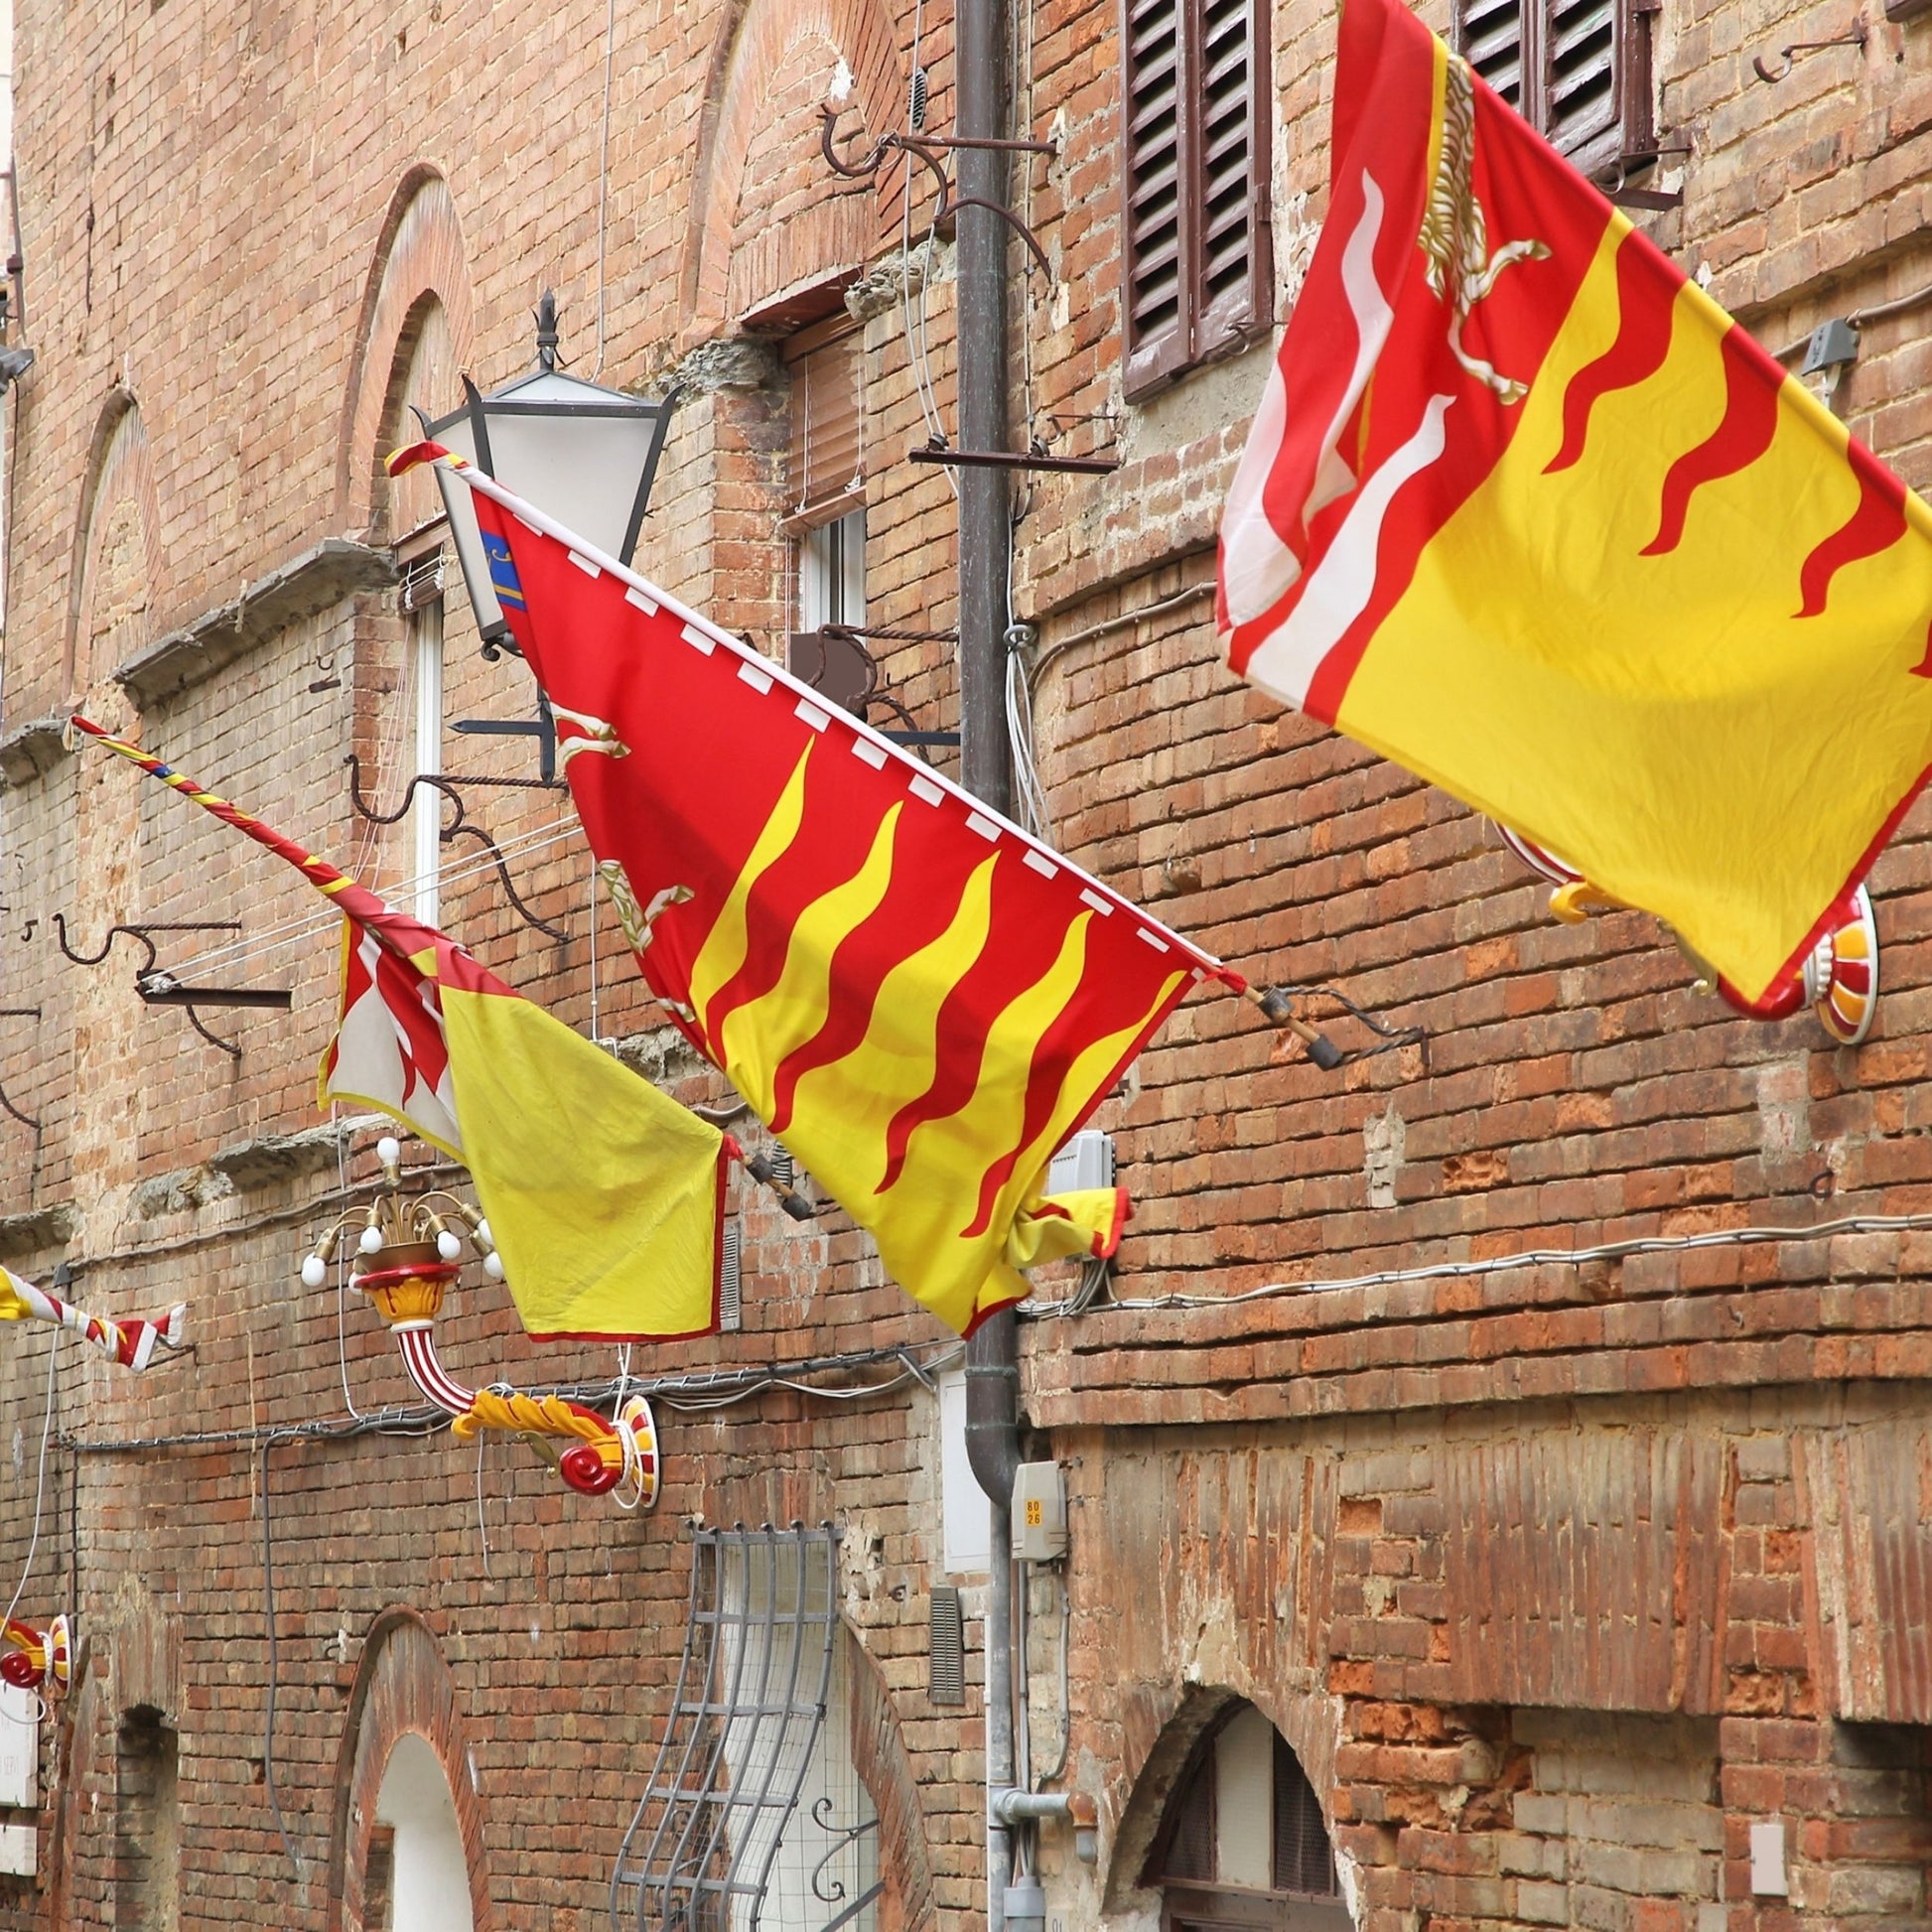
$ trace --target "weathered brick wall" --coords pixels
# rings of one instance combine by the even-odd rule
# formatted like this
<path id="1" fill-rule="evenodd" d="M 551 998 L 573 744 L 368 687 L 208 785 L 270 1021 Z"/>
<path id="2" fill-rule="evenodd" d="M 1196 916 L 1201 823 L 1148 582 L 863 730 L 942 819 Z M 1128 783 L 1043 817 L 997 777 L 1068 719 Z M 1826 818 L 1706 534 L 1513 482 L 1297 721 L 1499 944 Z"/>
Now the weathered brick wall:
<path id="1" fill-rule="evenodd" d="M 945 634 L 955 622 L 952 494 L 902 456 L 953 403 L 951 248 L 897 186 L 831 195 L 815 148 L 819 99 L 843 89 L 845 127 L 894 125 L 914 54 L 909 20 L 868 0 L 621 8 L 602 178 L 605 9 L 441 1 L 321 12 L 267 0 L 243 11 L 27 1 L 17 62 L 26 339 L 41 352 L 19 396 L 0 742 L 0 1260 L 44 1278 L 66 1253 L 83 1298 L 117 1310 L 192 1301 L 197 1353 L 135 1382 L 64 1355 L 44 1534 L 22 1609 L 74 1603 L 83 1633 L 74 1697 L 48 1733 L 39 1886 L 0 1880 L 0 1925 L 116 1923 L 121 1715 L 153 1709 L 179 1733 L 182 1923 L 358 1923 L 361 1838 L 343 1794 L 416 1699 L 444 1752 L 492 1922 L 588 1932 L 653 1742 L 682 1641 L 687 1549 L 677 1522 L 841 1518 L 845 1611 L 875 1674 L 852 1721 L 887 1820 L 891 1917 L 965 1924 L 981 1907 L 977 1705 L 925 1699 L 926 1591 L 940 1554 L 937 1420 L 917 1386 L 831 1406 L 782 1388 L 718 1413 L 662 1410 L 671 1476 L 647 1522 L 564 1494 L 522 1449 L 363 1436 L 271 1447 L 265 1457 L 277 1589 L 277 1782 L 302 1873 L 291 1871 L 265 1799 L 264 1457 L 248 1433 L 407 1398 L 388 1340 L 365 1311 L 300 1292 L 294 1269 L 342 1174 L 333 1151 L 260 1153 L 312 1124 L 334 944 L 305 888 L 142 777 L 21 731 L 70 698 L 393 889 L 410 865 L 406 826 L 380 832 L 352 814 L 342 759 L 393 811 L 412 765 L 405 632 L 374 588 L 284 625 L 212 675 L 136 706 L 111 672 L 329 535 L 381 545 L 422 513 L 420 485 L 390 491 L 378 462 L 433 296 L 450 348 L 485 387 L 524 365 L 528 308 L 547 282 L 579 373 L 597 363 L 598 206 L 606 205 L 603 380 L 687 384 L 641 547 L 642 566 L 762 647 L 777 651 L 790 621 L 785 379 L 770 348 L 735 340 L 739 317 L 830 270 L 867 267 L 865 366 L 870 621 Z M 1922 1917 L 1928 1608 L 1925 1236 L 1806 1236 L 1830 1216 L 1920 1211 L 1927 1175 L 1924 808 L 1879 863 L 1880 1027 L 1858 1054 L 1829 1051 L 1809 1020 L 1753 1028 L 1701 1001 L 1653 921 L 1625 914 L 1558 928 L 1539 889 L 1461 809 L 1235 685 L 1212 652 L 1208 548 L 1265 364 L 1266 345 L 1129 407 L 1120 394 L 1117 14 L 1108 0 L 1046 0 L 1031 9 L 1021 118 L 1061 151 L 1015 167 L 1054 272 L 1016 300 L 1025 340 L 1017 414 L 1067 452 L 1118 450 L 1111 478 L 1041 477 L 1026 492 L 1015 613 L 1037 625 L 1038 753 L 1058 840 L 1074 856 L 1257 977 L 1332 984 L 1429 1039 L 1320 1075 L 1231 999 L 1184 1008 L 1102 1111 L 1137 1198 L 1116 1291 L 1211 1297 L 1289 1283 L 1292 1292 L 1228 1307 L 1099 1311 L 1029 1328 L 1026 1396 L 1035 1452 L 1064 1456 L 1074 1496 L 1068 1714 L 1058 1709 L 1052 1580 L 1033 1583 L 1034 1737 L 1041 1760 L 1071 1720 L 1068 1781 L 1099 1799 L 1101 1865 L 1043 1843 L 1050 1908 L 1068 1927 L 1153 1912 L 1138 1884 L 1184 1747 L 1231 1694 L 1252 1697 L 1290 1739 L 1325 1801 L 1363 1922 L 1379 1932 L 1476 1923 L 1736 1930 Z M 1879 25 L 1771 87 L 1751 80 L 1748 55 L 1843 29 L 1818 9 L 1670 0 L 1659 20 L 1660 127 L 1691 149 L 1681 212 L 1643 218 L 1778 348 L 1822 319 L 1911 293 L 1932 275 L 1921 244 L 1924 27 Z M 667 1045 L 607 908 L 592 963 L 588 859 L 554 793 L 477 788 L 465 803 L 563 941 L 518 920 L 481 863 L 445 894 L 444 920 L 497 970 L 687 1097 L 716 1095 Z M 735 1201 L 746 1227 L 746 1332 L 657 1353 L 652 1371 L 934 1340 L 840 1215 L 801 1232 L 760 1197 Z M 67 964 L 50 929 L 92 947 L 116 919 L 240 919 L 257 949 L 235 976 L 295 992 L 289 1016 L 211 1015 L 244 1047 L 238 1062 L 141 1007 L 126 942 L 96 971 Z M 1285 308 L 1323 206 L 1331 24 L 1302 0 L 1275 8 L 1274 256 Z M 1840 407 L 1915 482 L 1925 483 L 1925 310 L 1876 318 Z M 1294 1288 L 1430 1259 L 1506 1256 L 1626 1236 L 1788 1228 L 1788 1239 L 1314 1293 Z M 455 1372 L 473 1378 L 606 1376 L 609 1351 L 530 1347 L 480 1280 L 441 1326 Z M 30 1539 L 46 1345 L 8 1336 L 0 1582 L 18 1575 Z M 446 717 L 512 717 L 529 708 L 526 674 L 487 663 L 451 599 Z M 956 723 L 956 672 L 945 635 L 891 641 L 882 670 L 919 727 Z M 1753 1822 L 1785 1821 L 1792 1896 L 1754 1903 L 1747 1863 Z M 489 776 L 527 774 L 527 748 L 445 739 L 444 763 Z M 932 126 L 948 123 L 950 22 L 928 9 Z M 218 1430 L 234 1443 L 108 1453 L 128 1438 Z M 1346 1045 L 1373 1042 L 1319 997 L 1312 1009 Z"/>

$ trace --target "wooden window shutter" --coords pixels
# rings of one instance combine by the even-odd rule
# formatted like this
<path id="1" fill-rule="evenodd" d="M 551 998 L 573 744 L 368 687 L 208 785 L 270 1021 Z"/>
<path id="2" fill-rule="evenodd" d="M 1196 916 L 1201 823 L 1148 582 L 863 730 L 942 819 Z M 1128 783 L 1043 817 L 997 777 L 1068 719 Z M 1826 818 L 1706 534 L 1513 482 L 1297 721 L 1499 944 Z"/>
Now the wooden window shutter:
<path id="1" fill-rule="evenodd" d="M 1274 1741 L 1273 1784 L 1273 1885 L 1278 1890 L 1312 1896 L 1334 1896 L 1339 1888 L 1333 1854 L 1318 1800 L 1291 1747 L 1277 1732 Z"/>
<path id="2" fill-rule="evenodd" d="M 1542 64 L 1545 101 L 1544 132 L 1555 148 L 1586 166 L 1586 159 L 1614 161 L 1623 146 L 1617 135 L 1618 111 L 1617 63 L 1618 15 L 1626 12 L 1617 0 L 1547 0 Z M 1610 151 L 1599 156 L 1586 154 L 1595 146 L 1607 146 Z"/>
<path id="3" fill-rule="evenodd" d="M 1147 393 L 1179 371 L 1247 340 L 1272 319 L 1268 209 L 1269 134 L 1266 0 L 1125 0 L 1126 63 L 1124 293 L 1125 384 L 1129 396 Z"/>
<path id="4" fill-rule="evenodd" d="M 1198 0 L 1196 95 L 1198 123 L 1197 316 L 1192 350 L 1197 360 L 1245 338 L 1269 318 L 1268 295 L 1272 280 L 1267 201 L 1269 149 L 1267 103 L 1269 78 L 1265 40 L 1260 30 L 1266 15 L 1266 0 Z"/>
<path id="5" fill-rule="evenodd" d="M 860 495 L 863 483 L 861 334 L 849 324 L 803 331 L 787 348 L 791 382 L 789 498 L 793 513 L 807 514 Z"/>
<path id="6" fill-rule="evenodd" d="M 1522 0 L 1463 0 L 1457 11 L 1456 48 L 1476 74 L 1489 84 L 1512 108 L 1523 114 L 1524 20 Z M 1533 110 L 1524 116 L 1536 124 Z"/>
<path id="7" fill-rule="evenodd" d="M 1650 100 L 1649 18 L 1656 0 L 1457 0 L 1454 24 L 1455 48 L 1499 94 L 1583 172 L 1613 171 L 1627 157 L 1648 156 L 1654 145 Z"/>
<path id="8" fill-rule="evenodd" d="M 1130 394 L 1146 390 L 1189 360 L 1190 304 L 1186 287 L 1188 189 L 1183 123 L 1185 94 L 1183 69 L 1187 0 L 1125 0 L 1125 69 L 1123 306 L 1126 388 Z"/>

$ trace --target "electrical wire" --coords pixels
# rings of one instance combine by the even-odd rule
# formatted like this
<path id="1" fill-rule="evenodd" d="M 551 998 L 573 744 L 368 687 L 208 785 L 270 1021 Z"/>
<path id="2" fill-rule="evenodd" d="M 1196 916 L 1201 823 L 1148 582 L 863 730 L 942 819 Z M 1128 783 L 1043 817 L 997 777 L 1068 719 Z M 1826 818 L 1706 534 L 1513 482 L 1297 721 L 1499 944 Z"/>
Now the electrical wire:
<path id="1" fill-rule="evenodd" d="M 600 375 L 606 359 L 606 313 L 610 128 L 618 0 L 609 0 L 604 70 L 599 178 L 596 328 L 597 332 L 597 352 L 591 379 L 595 381 Z"/>
<path id="2" fill-rule="evenodd" d="M 484 1510 L 483 1463 L 489 1431 L 479 1431 L 475 1483 L 479 1531 L 483 1574 L 486 1581 L 493 1582 L 493 1574 L 490 1562 L 490 1549 Z"/>
<path id="3" fill-rule="evenodd" d="M 964 1342 L 949 1340 L 920 1347 L 909 1344 L 876 1347 L 782 1363 L 646 1378 L 630 1376 L 625 1387 L 669 1408 L 695 1413 L 731 1407 L 775 1388 L 840 1403 L 868 1400 L 913 1381 L 929 1387 L 933 1374 L 964 1355 Z M 177 1449 L 199 1449 L 353 1440 L 372 1435 L 426 1438 L 444 1432 L 450 1419 L 446 1411 L 426 1403 L 392 1406 L 350 1418 L 328 1418 L 271 1427 L 247 1426 L 140 1438 L 57 1439 L 76 1455 L 114 1455 Z M 522 1392 L 535 1396 L 553 1395 L 594 1408 L 610 1407 L 621 1385 L 616 1378 L 604 1382 L 531 1388 Z M 834 1388 L 801 1379 L 809 1375 L 843 1374 L 889 1362 L 900 1364 L 898 1374 L 852 1388 Z"/>
<path id="4" fill-rule="evenodd" d="M 273 1580 L 272 1523 L 269 1478 L 269 1452 L 278 1437 L 272 1432 L 263 1435 L 260 1444 L 260 1490 L 262 1513 L 262 1545 L 265 1622 L 267 1631 L 268 1665 L 263 1756 L 264 1784 L 282 1846 L 292 1865 L 298 1886 L 306 1886 L 306 1866 L 291 1838 L 279 1799 L 275 1774 L 274 1741 L 279 1680 L 279 1652 Z"/>
<path id="5" fill-rule="evenodd" d="M 1844 1234 L 1905 1232 L 1932 1229 L 1932 1213 L 1898 1215 L 1853 1215 L 1810 1226 L 1757 1226 L 1709 1230 L 1686 1236 L 1640 1236 L 1579 1248 L 1546 1248 L 1466 1260 L 1447 1260 L 1347 1277 L 1277 1283 L 1221 1297 L 1174 1293 L 1154 1297 L 1114 1299 L 1105 1305 L 1110 1310 L 1144 1311 L 1231 1307 L 1267 1299 L 1352 1291 L 1445 1279 L 1472 1279 L 1529 1268 L 1582 1265 L 1648 1255 L 1830 1239 Z M 1052 1318 L 1082 1311 L 1078 1294 L 1058 1302 L 1021 1302 L 1016 1312 L 1029 1319 Z"/>

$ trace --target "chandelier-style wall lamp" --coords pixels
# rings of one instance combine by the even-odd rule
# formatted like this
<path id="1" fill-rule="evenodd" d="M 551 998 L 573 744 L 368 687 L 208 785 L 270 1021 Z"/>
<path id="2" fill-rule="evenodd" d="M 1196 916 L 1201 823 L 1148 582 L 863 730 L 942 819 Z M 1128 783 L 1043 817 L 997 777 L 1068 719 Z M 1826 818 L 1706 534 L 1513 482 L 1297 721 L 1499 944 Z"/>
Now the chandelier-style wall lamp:
<path id="1" fill-rule="evenodd" d="M 491 1280 L 503 1280 L 504 1268 L 480 1210 L 441 1187 L 404 1195 L 400 1142 L 386 1135 L 375 1147 L 382 1177 L 365 1207 L 349 1207 L 323 1235 L 301 1266 L 304 1287 L 321 1288 L 345 1237 L 353 1239 L 350 1285 L 365 1297 L 397 1339 L 404 1366 L 422 1396 L 452 1418 L 452 1434 L 468 1442 L 486 1429 L 520 1434 L 551 1463 L 568 1486 L 588 1496 L 613 1492 L 622 1506 L 649 1510 L 657 1500 L 662 1475 L 653 1414 L 645 1397 L 633 1393 L 621 1404 L 615 1423 L 583 1404 L 555 1395 L 530 1396 L 502 1382 L 473 1391 L 448 1374 L 437 1356 L 432 1332 L 448 1291 L 461 1275 L 467 1246 Z"/>

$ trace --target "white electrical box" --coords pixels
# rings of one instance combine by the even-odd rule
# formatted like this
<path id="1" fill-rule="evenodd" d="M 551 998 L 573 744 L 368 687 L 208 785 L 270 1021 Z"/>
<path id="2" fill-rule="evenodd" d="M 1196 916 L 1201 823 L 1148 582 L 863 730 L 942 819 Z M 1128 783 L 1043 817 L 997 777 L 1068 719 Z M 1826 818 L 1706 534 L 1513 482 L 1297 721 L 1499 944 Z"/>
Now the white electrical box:
<path id="1" fill-rule="evenodd" d="M 942 1372 L 938 1378 L 941 1458 L 943 1567 L 949 1576 L 984 1576 L 991 1571 L 992 1538 L 990 1504 L 971 1469 L 966 1437 L 966 1389 L 963 1368 Z"/>
<path id="2" fill-rule="evenodd" d="M 0 1825 L 0 1874 L 32 1877 L 37 1871 L 37 1830 L 33 1824 Z"/>
<path id="3" fill-rule="evenodd" d="M 40 1728 L 40 1702 L 34 1693 L 9 1684 L 0 1683 L 0 1806 L 28 1809 L 38 1806 L 38 1781 Z"/>
<path id="4" fill-rule="evenodd" d="M 1752 1823 L 1749 1829 L 1750 1890 L 1754 1896 L 1786 1897 L 1790 1894 L 1786 1866 L 1786 1837 L 1784 1823 L 1780 1820 Z"/>
<path id="5" fill-rule="evenodd" d="M 1107 1188 L 1115 1184 L 1116 1164 L 1114 1143 L 1111 1136 L 1097 1130 L 1087 1129 L 1075 1134 L 1053 1155 L 1049 1164 L 1045 1192 L 1060 1193 Z"/>
<path id="6" fill-rule="evenodd" d="M 1022 1463 L 1016 1472 L 1012 1511 L 1012 1556 L 1026 1562 L 1050 1562 L 1065 1556 L 1067 1548 L 1066 1505 L 1063 1474 L 1057 1461 Z"/>

